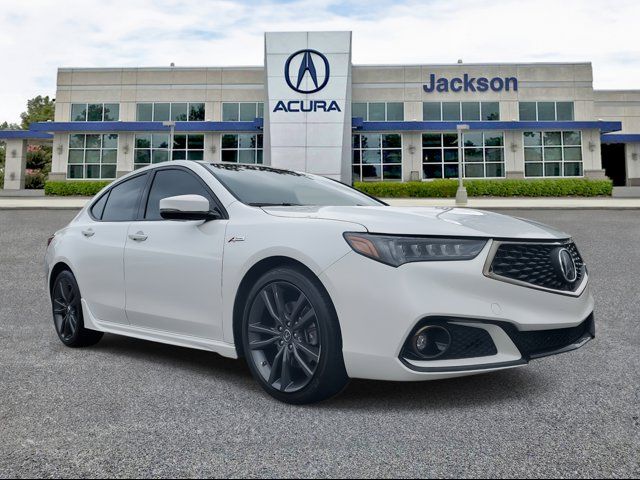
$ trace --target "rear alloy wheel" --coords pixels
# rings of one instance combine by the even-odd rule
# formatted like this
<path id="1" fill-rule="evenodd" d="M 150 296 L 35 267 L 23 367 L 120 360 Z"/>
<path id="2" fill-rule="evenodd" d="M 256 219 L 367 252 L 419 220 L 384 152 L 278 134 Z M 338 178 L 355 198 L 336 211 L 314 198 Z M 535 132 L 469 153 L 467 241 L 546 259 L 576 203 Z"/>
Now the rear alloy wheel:
<path id="1" fill-rule="evenodd" d="M 68 347 L 81 347 L 94 345 L 102 338 L 103 333 L 85 329 L 84 325 L 80 292 L 75 278 L 71 272 L 67 271 L 63 271 L 58 276 L 55 281 L 51 292 L 54 326 L 61 341 Z"/>
<path id="2" fill-rule="evenodd" d="M 311 403 L 323 400 L 340 392 L 346 386 L 348 379 L 343 365 L 339 328 L 334 309 L 324 289 L 303 270 L 291 267 L 282 267 L 269 272 L 260 279 L 251 291 L 245 311 L 243 330 L 244 351 L 253 374 L 269 394 L 282 401 L 297 404 Z"/>

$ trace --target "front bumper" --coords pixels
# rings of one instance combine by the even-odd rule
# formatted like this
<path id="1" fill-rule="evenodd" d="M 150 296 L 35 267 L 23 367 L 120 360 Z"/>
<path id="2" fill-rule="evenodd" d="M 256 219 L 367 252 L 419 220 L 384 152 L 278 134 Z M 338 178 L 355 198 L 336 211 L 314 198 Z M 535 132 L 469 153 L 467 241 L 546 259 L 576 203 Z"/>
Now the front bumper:
<path id="1" fill-rule="evenodd" d="M 480 366 L 475 364 L 474 368 L 486 370 L 491 369 L 521 366 L 526 364 L 531 360 L 559 354 L 578 349 L 595 338 L 595 323 L 594 316 L 592 313 L 586 320 L 576 327 L 523 332 L 518 330 L 513 324 L 486 320 L 472 321 L 465 319 L 448 318 L 435 320 L 431 318 L 424 319 L 414 330 L 430 325 L 440 325 L 451 330 L 456 341 L 455 350 L 450 356 L 469 358 L 480 362 L 484 357 L 488 362 Z M 458 372 L 467 370 L 464 366 L 437 367 L 433 365 L 433 361 L 420 360 L 413 355 L 408 345 L 414 332 L 411 333 L 399 357 L 400 361 L 411 370 L 418 372 Z M 496 363 L 489 363 L 488 359 L 508 349 L 520 354 L 520 359 Z M 485 335 L 475 335 L 464 332 L 483 332 Z M 508 335 L 508 340 L 504 339 L 504 334 Z"/>
<path id="2" fill-rule="evenodd" d="M 476 259 L 470 261 L 413 263 L 394 268 L 353 253 L 348 254 L 320 275 L 333 301 L 340 320 L 345 364 L 350 377 L 357 378 L 398 381 L 416 381 L 457 377 L 521 366 L 538 357 L 578 348 L 594 336 L 593 317 L 594 302 L 588 284 L 579 296 L 568 296 L 524 287 L 486 277 L 482 272 L 490 248 L 490 243 Z M 406 341 L 417 326 L 431 318 L 454 319 L 456 323 L 485 330 L 495 344 L 495 354 L 489 356 L 425 361 L 406 359 L 403 353 Z M 536 335 L 543 338 L 546 331 L 559 331 L 575 328 L 579 335 L 551 348 L 528 352 L 523 346 L 522 339 Z"/>

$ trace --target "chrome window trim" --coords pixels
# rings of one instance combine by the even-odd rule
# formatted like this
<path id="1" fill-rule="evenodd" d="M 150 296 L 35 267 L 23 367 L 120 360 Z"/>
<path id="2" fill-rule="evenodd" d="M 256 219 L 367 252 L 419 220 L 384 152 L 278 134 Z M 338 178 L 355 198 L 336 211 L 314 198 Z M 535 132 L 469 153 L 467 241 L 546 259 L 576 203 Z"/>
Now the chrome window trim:
<path id="1" fill-rule="evenodd" d="M 565 240 L 545 242 L 546 241 L 512 241 L 492 240 L 487 258 L 484 265 L 483 273 L 485 277 L 519 286 L 547 292 L 557 294 L 574 297 L 580 297 L 584 292 L 587 286 L 589 280 L 585 262 L 583 259 L 584 269 L 584 276 L 578 288 L 574 291 L 569 291 L 553 289 L 510 278 L 495 274 L 491 271 L 491 267 L 498 249 L 502 244 L 546 245 L 564 246 L 573 243 L 573 239 L 570 238 Z"/>

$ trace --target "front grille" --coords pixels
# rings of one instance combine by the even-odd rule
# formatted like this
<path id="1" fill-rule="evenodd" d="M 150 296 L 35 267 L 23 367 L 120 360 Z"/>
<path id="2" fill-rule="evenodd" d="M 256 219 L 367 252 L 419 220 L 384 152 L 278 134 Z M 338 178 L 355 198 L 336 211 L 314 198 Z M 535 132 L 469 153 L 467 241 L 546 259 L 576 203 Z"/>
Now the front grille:
<path id="1" fill-rule="evenodd" d="M 595 337 L 595 327 L 593 314 L 588 319 L 577 327 L 560 329 L 524 332 L 519 331 L 515 328 L 510 328 L 506 329 L 508 334 L 523 356 L 530 359 L 537 358 L 547 355 L 552 354 L 578 343 L 587 336 L 591 337 Z"/>
<path id="2" fill-rule="evenodd" d="M 488 274 L 489 276 L 504 279 L 508 279 L 538 287 L 565 292 L 575 292 L 580 286 L 585 275 L 585 264 L 574 243 L 570 242 L 562 244 L 554 243 L 506 243 L 500 243 L 496 250 Z M 572 256 L 577 270 L 577 279 L 573 282 L 568 282 L 553 260 L 553 258 L 561 248 L 566 248 Z"/>
<path id="3" fill-rule="evenodd" d="M 428 325 L 439 325 L 445 327 L 449 332 L 451 336 L 451 345 L 444 355 L 440 356 L 435 360 L 446 360 L 463 359 L 492 356 L 498 354 L 497 349 L 490 334 L 485 329 L 472 327 L 445 322 L 432 321 L 421 323 L 408 338 L 404 348 L 402 356 L 407 359 L 418 360 L 424 360 L 413 352 L 410 343 L 413 336 L 419 330 Z"/>

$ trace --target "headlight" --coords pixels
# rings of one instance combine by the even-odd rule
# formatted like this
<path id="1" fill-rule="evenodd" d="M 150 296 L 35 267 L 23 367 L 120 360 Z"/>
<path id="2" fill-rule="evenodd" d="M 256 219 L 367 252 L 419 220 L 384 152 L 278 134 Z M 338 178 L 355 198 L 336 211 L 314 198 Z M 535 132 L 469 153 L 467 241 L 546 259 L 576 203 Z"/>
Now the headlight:
<path id="1" fill-rule="evenodd" d="M 395 267 L 408 263 L 415 262 L 440 261 L 457 261 L 474 259 L 483 249 L 487 243 L 487 239 L 453 238 L 423 237 L 399 236 L 359 233 L 345 233 L 344 237 L 354 251 L 367 257 Z"/>

